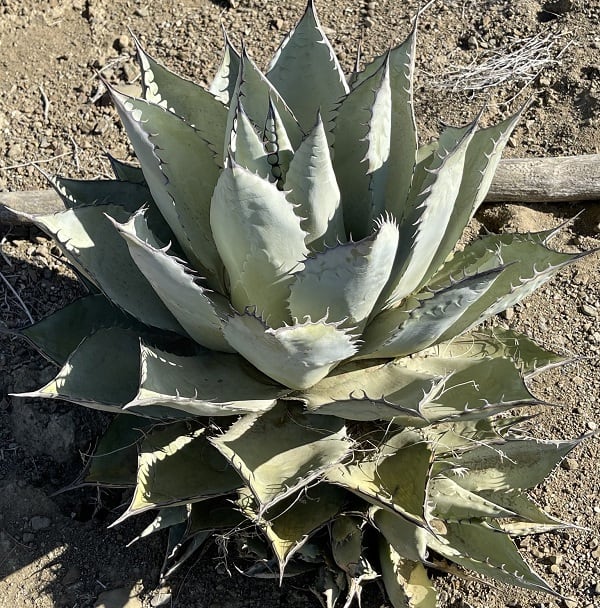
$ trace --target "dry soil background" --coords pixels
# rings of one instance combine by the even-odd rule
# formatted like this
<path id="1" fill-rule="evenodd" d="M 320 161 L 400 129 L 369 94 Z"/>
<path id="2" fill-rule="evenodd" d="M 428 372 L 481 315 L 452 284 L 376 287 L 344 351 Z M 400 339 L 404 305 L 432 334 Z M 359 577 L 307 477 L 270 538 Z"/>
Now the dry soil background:
<path id="1" fill-rule="evenodd" d="M 307 589 L 309 581 L 288 579 L 280 589 L 275 582 L 228 577 L 213 553 L 189 564 L 169 585 L 158 588 L 157 576 L 164 540 L 158 537 L 124 548 L 146 522 L 134 522 L 106 531 L 127 496 L 88 489 L 52 495 L 73 480 L 106 422 L 104 416 L 59 402 L 44 403 L 7 397 L 10 392 L 31 390 L 50 378 L 55 370 L 23 342 L 0 334 L 0 606 L 13 608 L 159 606 L 211 608 L 308 608 L 319 604 Z M 114 84 L 136 90 L 138 79 L 129 27 L 156 58 L 197 81 L 208 82 L 216 66 L 222 40 L 220 24 L 230 29 L 237 44 L 243 38 L 255 59 L 264 62 L 303 10 L 303 1 L 239 0 L 231 3 L 206 0 L 155 3 L 129 0 L 0 0 L 0 191 L 43 188 L 43 179 L 30 163 L 74 177 L 108 177 L 107 151 L 125 160 L 132 155 L 118 121 L 99 84 L 97 71 Z M 533 102 L 506 150 L 511 157 L 600 153 L 600 5 L 597 0 L 515 0 L 437 0 L 421 18 L 418 58 L 417 107 L 421 139 L 425 143 L 445 123 L 465 123 L 488 101 L 483 122 L 502 116 L 532 96 Z M 575 523 L 582 528 L 520 541 L 526 557 L 569 601 L 472 582 L 438 575 L 442 607 L 513 607 L 600 606 L 600 493 L 598 441 L 590 438 L 567 459 L 535 496 L 550 513 Z M 532 388 L 544 401 L 562 405 L 539 410 L 531 431 L 542 438 L 567 438 L 594 431 L 599 417 L 600 287 L 598 254 L 593 254 L 564 272 L 536 294 L 495 322 L 527 331 L 543 345 L 580 358 L 577 363 L 538 378 Z M 3 227 L 1 234 L 0 327 L 17 327 L 47 314 L 82 292 L 48 240 L 30 229 Z M 406 36 L 417 2 L 390 0 L 376 2 L 325 0 L 317 2 L 324 26 L 348 71 L 360 38 L 367 58 Z M 582 209 L 583 214 L 557 238 L 557 245 L 573 252 L 600 247 L 598 201 L 582 206 L 497 206 L 481 211 L 471 230 L 533 230 L 555 226 Z M 386 606 L 376 584 L 362 601 L 365 608 Z M 486 88 L 507 76 L 506 83 Z"/>

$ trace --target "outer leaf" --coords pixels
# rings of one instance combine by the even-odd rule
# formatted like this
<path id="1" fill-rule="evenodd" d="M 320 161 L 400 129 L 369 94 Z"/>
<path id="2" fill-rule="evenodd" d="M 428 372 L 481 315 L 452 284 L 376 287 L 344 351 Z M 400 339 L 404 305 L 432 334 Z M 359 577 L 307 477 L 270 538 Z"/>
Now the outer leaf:
<path id="1" fill-rule="evenodd" d="M 206 271 L 215 285 L 222 284 L 222 266 L 215 247 L 210 227 L 210 196 L 217 181 L 219 170 L 214 160 L 214 154 L 199 132 L 174 114 L 152 103 L 126 96 L 113 90 L 111 95 L 137 155 L 153 198 L 189 260 L 197 270 Z"/>
<path id="2" fill-rule="evenodd" d="M 126 224 L 114 224 L 128 246 L 130 257 L 152 286 L 157 295 L 191 338 L 203 346 L 219 351 L 232 352 L 222 333 L 222 319 L 231 310 L 226 298 L 200 285 L 193 273 L 181 260 L 167 253 L 165 249 L 156 248 L 155 244 L 146 242 L 150 236 L 145 219 L 142 215 L 136 215 Z"/>
<path id="3" fill-rule="evenodd" d="M 137 483 L 133 498 L 128 508 L 114 525 L 137 513 L 160 507 L 183 505 L 226 494 L 235 490 L 242 484 L 238 476 L 217 451 L 213 449 L 204 434 L 205 429 L 191 430 L 187 423 L 174 423 L 154 430 L 147 435 L 141 446 L 138 464 Z M 191 461 L 195 466 L 188 466 Z"/>
<path id="4" fill-rule="evenodd" d="M 233 46 L 226 32 L 224 30 L 224 48 L 222 60 L 218 70 L 210 86 L 209 91 L 213 95 L 226 106 L 230 104 L 230 102 L 233 97 L 240 66 L 240 55 Z"/>
<path id="5" fill-rule="evenodd" d="M 378 507 L 372 507 L 369 511 L 369 515 L 375 526 L 381 533 L 385 539 L 402 558 L 414 561 L 424 561 L 426 557 L 426 549 L 427 532 L 421 527 L 399 515 Z"/>
<path id="6" fill-rule="evenodd" d="M 235 504 L 232 498 L 220 497 L 191 503 L 186 536 L 192 536 L 203 531 L 226 530 L 231 531 L 236 529 L 247 523 L 247 519 Z"/>
<path id="7" fill-rule="evenodd" d="M 377 232 L 361 241 L 344 244 L 317 254 L 305 261 L 304 268 L 297 273 L 290 288 L 289 309 L 293 318 L 302 319 L 306 317 L 318 319 L 327 317 L 330 321 L 343 322 L 345 326 L 354 327 L 361 331 L 390 276 L 398 242 L 398 230 L 394 221 L 383 221 L 379 224 Z"/>
<path id="8" fill-rule="evenodd" d="M 167 69 L 147 54 L 136 39 L 138 58 L 141 69 L 144 98 L 148 101 L 164 108 L 181 117 L 189 124 L 199 131 L 202 137 L 209 143 L 212 150 L 216 153 L 222 149 L 227 117 L 227 111 L 223 104 L 210 92 L 192 82 L 177 75 Z"/>
<path id="9" fill-rule="evenodd" d="M 351 91 L 341 104 L 336 121 L 336 137 L 335 148 L 341 152 L 334 156 L 334 166 L 341 193 L 346 229 L 355 239 L 364 238 L 370 231 L 370 222 L 378 217 L 383 208 L 372 207 L 372 199 L 370 191 L 371 179 L 370 175 L 384 164 L 389 155 L 390 141 L 391 96 L 388 61 L 386 61 L 374 74 Z"/>
<path id="10" fill-rule="evenodd" d="M 486 576 L 506 583 L 557 595 L 527 564 L 520 555 L 512 540 L 498 529 L 491 526 L 484 522 L 468 522 L 454 523 L 446 522 L 446 535 L 438 537 L 430 536 L 428 544 L 432 549 L 452 561 Z"/>
<path id="11" fill-rule="evenodd" d="M 507 329 L 497 326 L 492 328 L 479 329 L 456 338 L 449 342 L 440 344 L 431 349 L 432 354 L 446 358 L 467 356 L 472 358 L 493 357 L 510 357 L 524 373 L 531 373 L 542 368 L 564 362 L 565 358 L 544 349 L 535 343 L 527 336 L 511 329 Z"/>
<path id="12" fill-rule="evenodd" d="M 293 206 L 274 185 L 241 167 L 235 165 L 225 169 L 219 179 L 213 195 L 210 220 L 216 244 L 230 278 L 232 303 L 241 313 L 250 305 L 274 326 L 280 325 L 290 317 L 284 306 L 292 271 L 297 268 L 307 252 L 304 242 L 305 234 L 300 225 L 300 220 L 294 212 Z"/>
<path id="13" fill-rule="evenodd" d="M 353 338 L 335 324 L 320 321 L 314 323 L 308 320 L 304 323 L 274 329 L 270 328 L 254 315 L 246 314 L 232 316 L 226 323 L 224 330 L 225 337 L 232 347 L 262 372 L 285 386 L 295 389 L 302 389 L 312 386 L 325 377 L 339 362 L 354 355 L 357 349 Z"/>
<path id="14" fill-rule="evenodd" d="M 112 205 L 98 205 L 73 209 L 51 215 L 31 217 L 32 221 L 43 230 L 53 237 L 71 263 L 104 292 L 108 299 L 144 323 L 163 329 L 181 332 L 180 326 L 160 300 L 148 282 L 130 258 L 125 244 L 115 231 L 110 218 L 120 221 L 126 221 L 130 216 L 123 208 Z"/>
<path id="15" fill-rule="evenodd" d="M 467 150 L 465 161 L 464 171 L 452 216 L 444 233 L 435 256 L 432 261 L 427 272 L 428 277 L 433 275 L 440 267 L 454 248 L 461 236 L 464 229 L 483 201 L 489 189 L 503 150 L 523 112 L 523 109 L 499 124 L 475 132 Z"/>
<path id="16" fill-rule="evenodd" d="M 344 502 L 345 493 L 341 488 L 321 483 L 296 496 L 292 496 L 280 502 L 260 516 L 256 509 L 250 493 L 240 498 L 240 505 L 247 516 L 256 522 L 266 535 L 279 562 L 281 578 L 289 561 L 308 540 L 312 534 L 333 519 L 340 511 Z"/>
<path id="17" fill-rule="evenodd" d="M 296 214 L 303 218 L 302 226 L 307 234 L 305 241 L 314 250 L 319 250 L 325 245 L 332 246 L 336 243 L 345 241 L 345 230 L 343 222 L 343 212 L 340 203 L 340 193 L 332 163 L 324 126 L 319 113 L 316 124 L 296 151 L 289 165 L 285 180 L 285 189 L 289 190 L 287 198 L 297 205 Z"/>
<path id="18" fill-rule="evenodd" d="M 425 395 L 429 394 L 440 377 L 435 375 L 409 369 L 400 361 L 390 361 L 383 364 L 363 363 L 359 364 L 353 363 L 344 364 L 314 386 L 294 395 L 316 413 L 330 414 L 354 420 L 395 420 L 406 426 L 421 426 L 427 422 L 421 412 L 421 403 Z"/>
<path id="19" fill-rule="evenodd" d="M 280 46 L 270 64 L 266 76 L 287 102 L 304 130 L 310 128 L 318 111 L 322 114 L 327 131 L 330 133 L 337 104 L 349 91 L 344 75 L 333 49 L 320 24 L 316 14 L 313 0 L 309 0 L 304 15 L 294 29 L 289 33 Z M 310 92 L 307 96 L 307 86 Z"/>
<path id="20" fill-rule="evenodd" d="M 462 487 L 472 492 L 487 490 L 501 491 L 530 488 L 542 482 L 566 455 L 582 441 L 544 441 L 532 439 L 511 439 L 491 445 L 481 446 L 464 453 L 461 457 L 450 459 L 449 463 L 460 468 L 460 474 L 455 475 L 453 480 Z"/>
<path id="21" fill-rule="evenodd" d="M 211 439 L 211 443 L 215 446 L 239 474 L 257 499 L 260 516 L 272 505 L 284 499 L 320 476 L 325 469 L 336 464 L 348 453 L 350 446 L 342 420 L 334 418 L 313 417 L 281 404 L 261 416 L 249 415 L 236 422 L 222 435 Z"/>
<path id="22" fill-rule="evenodd" d="M 135 486 L 137 465 L 138 444 L 152 423 L 140 417 L 127 414 L 121 414 L 113 418 L 108 428 L 103 435 L 88 462 L 88 466 L 84 479 L 85 483 L 97 483 L 104 486 L 123 487 Z"/>
<path id="23" fill-rule="evenodd" d="M 408 560 L 398 553 L 393 546 L 380 537 L 379 548 L 379 554 L 383 580 L 387 594 L 394 608 L 437 608 L 437 594 L 422 564 L 418 562 Z"/>
<path id="24" fill-rule="evenodd" d="M 184 357 L 165 352 L 142 344 L 141 355 L 141 383 L 136 396 L 126 407 L 140 411 L 149 406 L 165 406 L 197 416 L 231 416 L 244 413 L 265 411 L 274 406 L 278 398 L 290 391 L 278 386 L 274 386 L 239 356 L 205 351 L 199 354 Z"/>
<path id="25" fill-rule="evenodd" d="M 446 230 L 453 213 L 460 186 L 467 150 L 475 129 L 475 122 L 468 127 L 460 130 L 453 129 L 444 131 L 440 139 L 440 146 L 436 152 L 421 191 L 417 197 L 412 211 L 407 213 L 401 226 L 401 242 L 405 245 L 399 249 L 397 260 L 397 272 L 390 286 L 386 303 L 386 307 L 394 307 L 425 283 L 429 277 L 427 272 L 439 246 L 439 235 Z"/>
<path id="26" fill-rule="evenodd" d="M 365 343 L 360 353 L 360 357 L 401 357 L 421 350 L 434 343 L 449 332 L 462 317 L 469 314 L 470 307 L 474 305 L 492 289 L 505 267 L 500 267 L 461 280 L 442 290 L 430 294 L 426 293 L 417 296 L 419 303 L 418 307 L 410 306 L 409 310 L 398 308 L 383 312 L 368 326 L 363 338 Z"/>
<path id="27" fill-rule="evenodd" d="M 139 338 L 131 332 L 113 328 L 100 330 L 84 340 L 72 354 L 54 379 L 37 391 L 20 394 L 24 396 L 60 399 L 107 411 L 120 412 L 121 406 L 133 397 L 139 377 Z"/>
<path id="28" fill-rule="evenodd" d="M 339 465 L 326 473 L 326 479 L 344 487 L 364 498 L 371 503 L 399 514 L 419 526 L 426 527 L 425 508 L 431 463 L 431 448 L 424 442 L 405 446 L 384 457 L 376 453 L 367 460 L 363 460 L 355 464 Z M 402 483 L 397 482 L 401 479 Z"/>
<path id="29" fill-rule="evenodd" d="M 23 336 L 52 361 L 62 366 L 83 339 L 100 329 L 116 326 L 131 328 L 136 324 L 134 320 L 112 304 L 101 294 L 81 297 L 63 308 L 34 324 L 19 330 L 19 334 Z"/>
<path id="30" fill-rule="evenodd" d="M 469 245 L 460 254 L 456 254 L 452 262 L 433 278 L 433 283 L 438 284 L 446 277 L 459 274 L 463 271 L 469 273 L 476 267 L 483 263 L 488 267 L 494 263 L 498 266 L 505 263 L 506 269 L 496 282 L 494 288 L 478 301 L 463 317 L 441 336 L 440 340 L 445 341 L 479 324 L 484 320 L 515 304 L 534 291 L 547 281 L 561 268 L 585 255 L 564 253 L 553 251 L 544 246 L 535 235 L 521 234 L 507 234 L 505 235 L 488 235 Z"/>
<path id="31" fill-rule="evenodd" d="M 186 522 L 188 517 L 189 505 L 181 505 L 179 506 L 160 509 L 154 520 L 137 536 L 128 543 L 127 548 L 139 540 L 157 532 Z"/>
<path id="32" fill-rule="evenodd" d="M 497 505 L 493 502 L 465 489 L 447 477 L 437 476 L 432 479 L 430 486 L 430 494 L 433 514 L 446 521 L 464 520 L 478 518 L 505 518 L 513 516 L 513 512 Z"/>

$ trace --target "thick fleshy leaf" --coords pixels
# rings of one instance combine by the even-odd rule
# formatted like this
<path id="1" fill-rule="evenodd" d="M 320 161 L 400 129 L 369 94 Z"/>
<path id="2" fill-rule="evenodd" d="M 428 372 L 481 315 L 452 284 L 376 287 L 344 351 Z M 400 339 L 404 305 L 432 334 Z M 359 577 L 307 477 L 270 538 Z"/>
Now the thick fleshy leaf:
<path id="1" fill-rule="evenodd" d="M 100 329 L 117 326 L 125 328 L 132 328 L 137 324 L 135 320 L 122 312 L 101 294 L 95 294 L 82 297 L 38 322 L 18 331 L 19 335 L 23 336 L 47 357 L 54 362 L 62 366 L 83 339 Z"/>
<path id="2" fill-rule="evenodd" d="M 445 129 L 440 138 L 440 144 L 427 171 L 427 175 L 421 189 L 415 199 L 412 209 L 404 216 L 400 229 L 401 237 L 394 280 L 390 283 L 385 307 L 394 307 L 424 284 L 429 277 L 428 270 L 439 246 L 439 235 L 444 233 L 451 219 L 460 187 L 467 150 L 475 129 L 475 123 L 463 129 Z"/>
<path id="3" fill-rule="evenodd" d="M 499 523 L 500 527 L 507 533 L 513 536 L 544 533 L 575 526 L 548 515 L 530 498 L 517 490 L 499 492 L 493 491 L 480 491 L 480 495 L 488 500 L 514 512 L 516 515 Z"/>
<path id="4" fill-rule="evenodd" d="M 317 413 L 334 415 L 353 420 L 394 420 L 405 426 L 420 426 L 427 423 L 421 412 L 422 402 L 441 378 L 435 375 L 409 369 L 400 361 L 390 361 L 383 364 L 364 363 L 358 364 L 354 362 L 342 365 L 331 374 L 315 385 L 294 395 L 306 405 L 308 409 Z"/>
<path id="5" fill-rule="evenodd" d="M 30 217 L 36 225 L 53 237 L 70 262 L 101 290 L 109 300 L 139 320 L 149 325 L 163 329 L 181 332 L 181 327 L 158 297 L 146 279 L 138 269 L 130 257 L 126 246 L 115 230 L 111 219 L 121 222 L 129 220 L 129 213 L 122 208 L 114 205 L 97 205 L 76 208 L 50 215 Z"/>
<path id="6" fill-rule="evenodd" d="M 210 219 L 217 248 L 229 275 L 232 303 L 242 314 L 249 305 L 273 326 L 278 326 L 289 320 L 289 314 L 286 308 L 291 272 L 299 267 L 308 250 L 304 244 L 305 234 L 291 204 L 275 185 L 239 166 L 235 165 L 225 169 L 220 176 L 212 200 Z"/>
<path id="7" fill-rule="evenodd" d="M 223 331 L 226 339 L 233 348 L 262 372 L 283 385 L 295 389 L 305 389 L 315 384 L 326 376 L 340 362 L 354 355 L 357 349 L 354 338 L 335 324 L 323 321 L 313 322 L 308 320 L 304 323 L 272 329 L 265 324 L 258 318 L 250 314 L 232 316 L 227 320 Z"/>
<path id="8" fill-rule="evenodd" d="M 139 540 L 147 537 L 155 533 L 186 522 L 188 518 L 190 507 L 189 505 L 179 505 L 179 506 L 164 508 L 159 510 L 154 520 L 137 536 L 128 543 L 127 548 Z"/>
<path id="9" fill-rule="evenodd" d="M 198 271 L 208 272 L 208 276 L 217 286 L 222 283 L 222 266 L 213 239 L 210 227 L 210 197 L 218 178 L 219 169 L 214 159 L 214 153 L 198 131 L 171 112 L 150 102 L 126 96 L 111 89 L 113 100 L 133 146 L 154 200 L 189 260 Z"/>
<path id="10" fill-rule="evenodd" d="M 235 471 L 211 445 L 205 434 L 204 428 L 194 430 L 187 423 L 179 422 L 155 428 L 145 436 L 140 448 L 136 488 L 131 503 L 126 511 L 114 524 L 120 523 L 131 515 L 159 507 L 182 505 L 230 493 L 241 485 L 241 481 Z M 188 466 L 191 461 L 195 466 Z"/>
<path id="11" fill-rule="evenodd" d="M 286 37 L 275 54 L 268 68 L 267 77 L 287 102 L 304 130 L 308 130 L 313 123 L 317 112 L 321 111 L 327 132 L 331 132 L 336 109 L 339 102 L 349 91 L 345 77 L 331 45 L 320 24 L 316 14 L 313 0 L 310 0 L 302 18 Z"/>
<path id="12" fill-rule="evenodd" d="M 200 532 L 191 538 L 185 537 L 185 523 L 176 525 L 169 527 L 169 540 L 164 562 L 161 569 L 160 578 L 163 582 L 171 577 L 174 573 L 178 571 L 184 563 L 197 553 L 211 536 L 211 532 Z M 178 529 L 180 525 L 182 529 Z"/>
<path id="13" fill-rule="evenodd" d="M 279 564 L 281 577 L 288 562 L 306 542 L 314 532 L 321 528 L 333 519 L 343 507 L 345 494 L 341 488 L 321 483 L 296 496 L 292 496 L 278 503 L 267 511 L 261 516 L 256 508 L 253 498 L 250 492 L 243 493 L 238 503 L 248 518 L 255 522 L 264 532 L 268 539 Z"/>
<path id="14" fill-rule="evenodd" d="M 522 114 L 523 109 L 499 124 L 476 131 L 468 147 L 465 160 L 464 171 L 452 216 L 440 241 L 438 249 L 427 273 L 430 277 L 438 270 L 455 247 L 464 229 L 483 201 L 489 189 L 503 150 Z"/>
<path id="15" fill-rule="evenodd" d="M 426 527 L 425 513 L 432 454 L 430 447 L 424 442 L 404 446 L 385 456 L 375 453 L 367 459 L 346 465 L 339 465 L 326 472 L 326 479 L 342 486 L 364 498 L 371 503 L 399 514 L 419 526 Z"/>
<path id="16" fill-rule="evenodd" d="M 239 99 L 243 101 L 245 110 L 251 121 L 257 125 L 264 125 L 268 115 L 270 103 L 276 108 L 293 148 L 296 149 L 300 143 L 304 134 L 293 113 L 282 97 L 248 55 L 244 48 L 240 60 L 240 67 L 233 95 L 231 99 L 226 130 L 226 137 L 231 130 L 236 109 Z M 226 147 L 223 154 L 227 157 Z"/>
<path id="17" fill-rule="evenodd" d="M 476 494 L 465 489 L 446 476 L 436 476 L 430 482 L 430 499 L 433 515 L 445 520 L 462 520 L 478 518 L 501 518 L 512 517 L 514 513 Z"/>
<path id="18" fill-rule="evenodd" d="M 251 122 L 244 110 L 240 99 L 235 116 L 230 136 L 229 152 L 235 163 L 253 173 L 257 174 L 264 179 L 268 179 L 271 174 L 271 167 L 268 161 L 268 157 L 262 139 L 257 132 L 256 128 Z"/>
<path id="19" fill-rule="evenodd" d="M 49 178 L 50 183 L 61 197 L 68 208 L 95 205 L 103 205 L 110 204 L 120 206 L 131 213 L 152 202 L 150 191 L 145 184 L 115 180 L 78 180 L 70 179 L 59 176 Z"/>
<path id="20" fill-rule="evenodd" d="M 467 568 L 496 580 L 521 587 L 543 591 L 550 594 L 557 595 L 529 566 L 520 555 L 513 541 L 499 529 L 486 523 L 474 520 L 457 523 L 445 522 L 445 534 L 434 537 L 430 534 L 428 542 L 429 547 L 449 560 Z"/>
<path id="21" fill-rule="evenodd" d="M 219 68 L 212 81 L 209 90 L 218 100 L 226 106 L 228 106 L 234 94 L 240 66 L 240 55 L 233 46 L 226 32 L 224 30 L 224 49 L 222 59 Z"/>
<path id="22" fill-rule="evenodd" d="M 247 522 L 246 518 L 235 503 L 235 496 L 231 497 L 219 497 L 195 502 L 190 505 L 190 510 L 186 535 L 191 536 L 203 531 L 228 530 L 230 531 Z M 240 491 L 245 490 L 242 487 Z"/>
<path id="23" fill-rule="evenodd" d="M 283 403 L 261 416 L 251 414 L 234 423 L 223 435 L 212 438 L 211 442 L 221 453 L 242 478 L 257 500 L 259 514 L 263 515 L 265 510 L 313 481 L 322 474 L 324 470 L 338 463 L 349 451 L 351 444 L 347 438 L 343 420 L 302 414 L 297 408 L 290 408 Z"/>
<path id="24" fill-rule="evenodd" d="M 430 421 L 450 420 L 458 418 L 465 420 L 477 420 L 513 408 L 518 405 L 533 404 L 538 402 L 530 393 L 519 370 L 511 360 L 506 358 L 480 359 L 471 360 L 466 356 L 462 358 L 413 357 L 404 361 L 411 370 L 442 376 L 444 379 L 431 399 L 425 400 L 421 408 L 421 413 Z"/>
<path id="25" fill-rule="evenodd" d="M 118 159 L 107 153 L 107 156 L 116 179 L 123 182 L 128 182 L 145 185 L 147 187 L 142 169 L 137 165 L 128 163 Z"/>
<path id="26" fill-rule="evenodd" d="M 223 104 L 210 92 L 192 82 L 173 73 L 147 54 L 136 40 L 138 59 L 141 70 L 144 99 L 161 107 L 179 116 L 196 129 L 209 144 L 214 153 L 221 153 L 227 118 L 227 111 Z"/>
<path id="27" fill-rule="evenodd" d="M 298 206 L 295 213 L 303 219 L 302 226 L 306 233 L 306 243 L 313 250 L 320 250 L 326 245 L 331 247 L 346 240 L 342 208 L 340 202 L 340 193 L 333 167 L 323 122 L 319 113 L 316 124 L 294 154 L 285 177 L 285 189 L 289 191 L 287 197 Z"/>
<path id="28" fill-rule="evenodd" d="M 231 309 L 225 297 L 201 286 L 195 275 L 184 262 L 173 255 L 169 255 L 165 249 L 156 247 L 151 241 L 144 215 L 137 214 L 128 223 L 115 225 L 127 245 L 132 260 L 151 285 L 162 302 L 192 339 L 207 348 L 219 351 L 233 352 L 222 334 L 222 318 L 229 314 Z"/>
<path id="29" fill-rule="evenodd" d="M 421 527 L 399 515 L 382 508 L 376 507 L 372 507 L 369 511 L 369 517 L 375 526 L 399 555 L 406 559 L 413 561 L 424 561 L 426 556 L 426 548 L 427 532 Z"/>
<path id="30" fill-rule="evenodd" d="M 310 257 L 305 260 L 303 269 L 296 273 L 290 288 L 289 309 L 292 317 L 301 320 L 307 317 L 315 319 L 325 318 L 334 322 L 343 322 L 344 326 L 355 328 L 361 332 L 390 276 L 398 243 L 398 230 L 394 221 L 385 220 L 380 222 L 374 234 L 360 241 L 341 244 Z"/>
<path id="31" fill-rule="evenodd" d="M 290 391 L 280 386 L 276 386 L 239 356 L 207 351 L 191 356 L 177 356 L 143 344 L 141 350 L 141 383 L 136 396 L 126 407 L 143 412 L 146 406 L 166 406 L 196 416 L 232 416 L 245 413 L 266 411 L 275 405 L 278 398 Z"/>
<path id="32" fill-rule="evenodd" d="M 334 150 L 340 150 L 334 157 L 334 166 L 341 194 L 346 231 L 355 239 L 362 239 L 371 232 L 371 221 L 377 218 L 383 210 L 383 205 L 373 206 L 371 187 L 371 174 L 382 167 L 388 158 L 390 150 L 390 136 L 391 98 L 389 65 L 387 59 L 376 72 L 352 90 L 340 106 L 336 120 L 336 138 Z"/>
<path id="33" fill-rule="evenodd" d="M 456 467 L 456 474 L 452 476 L 453 480 L 462 487 L 472 492 L 488 490 L 500 491 L 531 488 L 542 482 L 569 452 L 579 444 L 581 440 L 565 441 L 545 441 L 527 438 L 528 439 L 511 439 L 493 444 L 477 447 L 464 453 L 459 457 L 449 459 L 444 463 Z"/>
<path id="34" fill-rule="evenodd" d="M 535 234 L 507 234 L 503 235 L 487 235 L 468 245 L 462 252 L 455 254 L 454 258 L 433 278 L 430 286 L 436 287 L 464 273 L 470 274 L 483 265 L 487 268 L 504 264 L 506 267 L 491 290 L 470 307 L 469 311 L 441 336 L 440 340 L 445 341 L 479 324 L 484 320 L 519 302 L 546 282 L 561 268 L 586 254 L 561 253 L 548 249 Z"/>
<path id="35" fill-rule="evenodd" d="M 451 341 L 439 344 L 431 349 L 430 354 L 444 358 L 467 356 L 471 358 L 498 357 L 509 357 L 524 373 L 529 374 L 547 367 L 565 362 L 566 358 L 541 348 L 527 336 L 511 329 L 505 329 L 499 326 L 488 329 L 478 329 L 458 337 Z"/>
<path id="36" fill-rule="evenodd" d="M 420 562 L 408 560 L 396 551 L 394 547 L 380 536 L 379 549 L 379 555 L 382 573 L 382 577 L 387 595 L 394 608 L 437 608 L 437 593 L 432 583 L 429 579 L 426 570 Z"/>
<path id="37" fill-rule="evenodd" d="M 130 400 L 135 393 L 135 386 L 139 377 L 139 340 L 135 334 L 113 328 L 98 331 L 83 341 L 71 355 L 56 377 L 43 387 L 36 391 L 20 394 L 20 396 L 61 399 L 93 408 L 107 411 L 120 412 L 123 404 Z"/>
<path id="38" fill-rule="evenodd" d="M 103 486 L 124 487 L 135 486 L 137 465 L 138 445 L 153 422 L 135 415 L 121 414 L 113 418 L 108 428 L 102 436 L 88 462 L 87 470 L 84 479 L 84 483 L 97 483 Z"/>
<path id="39" fill-rule="evenodd" d="M 346 580 L 345 573 L 339 569 L 327 563 L 320 568 L 314 581 L 314 588 L 311 587 L 311 590 L 318 599 L 324 608 L 335 608 L 346 587 Z"/>
<path id="40" fill-rule="evenodd" d="M 495 269 L 470 276 L 454 283 L 448 287 L 432 293 L 425 292 L 416 297 L 418 306 L 411 305 L 409 309 L 402 307 L 384 311 L 370 323 L 363 335 L 364 344 L 360 353 L 360 357 L 380 358 L 405 356 L 419 351 L 433 344 L 449 331 L 464 315 L 468 315 L 470 307 L 492 290 L 498 278 L 505 268 L 501 266 Z"/>

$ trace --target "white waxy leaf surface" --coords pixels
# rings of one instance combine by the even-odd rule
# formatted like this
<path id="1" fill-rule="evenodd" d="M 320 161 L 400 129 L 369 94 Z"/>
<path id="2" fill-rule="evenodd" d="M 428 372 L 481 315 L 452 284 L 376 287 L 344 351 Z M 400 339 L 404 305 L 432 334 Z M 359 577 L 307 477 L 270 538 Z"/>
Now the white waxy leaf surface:
<path id="1" fill-rule="evenodd" d="M 231 309 L 227 300 L 221 295 L 201 286 L 193 272 L 187 267 L 183 261 L 146 241 L 148 234 L 147 227 L 143 216 L 137 215 L 126 224 L 115 224 L 127 244 L 132 259 L 168 309 L 179 322 L 191 338 L 203 346 L 218 351 L 233 352 L 222 333 L 222 318 L 230 313 Z"/>
<path id="2" fill-rule="evenodd" d="M 322 321 L 305 323 L 273 329 L 264 324 L 261 320 L 250 314 L 232 316 L 227 321 L 224 328 L 224 335 L 232 347 L 262 372 L 285 386 L 296 389 L 302 389 L 312 386 L 325 377 L 339 362 L 352 356 L 356 351 L 354 339 L 343 330 L 333 324 Z"/>
<path id="3" fill-rule="evenodd" d="M 291 273 L 298 268 L 308 251 L 304 242 L 305 234 L 300 225 L 300 218 L 295 214 L 293 206 L 276 186 L 241 167 L 235 165 L 225 169 L 220 176 L 213 197 L 211 208 L 211 224 L 217 248 L 227 270 L 231 286 L 232 302 L 240 313 L 248 307 L 255 307 L 257 312 L 273 326 L 279 326 L 290 319 L 287 305 L 288 286 L 292 279 Z"/>
<path id="4" fill-rule="evenodd" d="M 210 92 L 198 85 L 173 73 L 147 54 L 136 40 L 138 59 L 140 65 L 145 99 L 176 114 L 198 130 L 202 136 L 210 145 L 213 152 L 220 152 L 223 142 L 227 117 L 227 111 L 223 104 Z"/>
<path id="5" fill-rule="evenodd" d="M 231 132 L 230 147 L 230 153 L 237 164 L 266 179 L 270 176 L 271 170 L 262 140 L 244 110 L 240 100 L 234 120 L 233 128 Z"/>
<path id="6" fill-rule="evenodd" d="M 228 106 L 233 97 L 239 71 L 241 58 L 239 54 L 232 44 L 227 34 L 224 31 L 224 48 L 221 62 L 209 88 L 209 92 L 213 94 L 223 105 Z"/>
<path id="7" fill-rule="evenodd" d="M 298 205 L 296 212 L 303 219 L 302 226 L 307 233 L 306 242 L 313 250 L 320 250 L 325 245 L 332 247 L 338 242 L 346 241 L 343 219 L 343 212 L 340 202 L 340 193 L 333 167 L 323 122 L 320 114 L 315 125 L 296 151 L 289 165 L 285 180 L 285 189 L 289 191 L 288 198 Z"/>
<path id="8" fill-rule="evenodd" d="M 210 227 L 210 197 L 218 178 L 219 170 L 214 160 L 214 154 L 199 132 L 174 114 L 152 103 L 129 97 L 112 90 L 111 95 L 134 148 L 154 200 L 189 260 L 196 270 L 208 272 L 207 277 L 215 287 L 222 287 L 222 265 L 215 246 Z"/>
<path id="9" fill-rule="evenodd" d="M 314 319 L 326 318 L 334 322 L 343 322 L 345 326 L 362 330 L 390 276 L 398 243 L 398 230 L 395 222 L 387 220 L 380 222 L 374 234 L 360 241 L 340 244 L 321 253 L 317 253 L 305 260 L 303 269 L 296 273 L 290 288 L 289 309 L 292 317 L 301 320 L 308 316 Z"/>
<path id="10" fill-rule="evenodd" d="M 308 4 L 303 17 L 283 41 L 272 60 L 267 71 L 267 77 L 288 103 L 305 132 L 311 127 L 318 111 L 322 114 L 328 133 L 331 129 L 337 105 L 349 91 L 345 77 L 331 45 L 320 24 L 316 14 L 314 4 L 311 0 Z"/>

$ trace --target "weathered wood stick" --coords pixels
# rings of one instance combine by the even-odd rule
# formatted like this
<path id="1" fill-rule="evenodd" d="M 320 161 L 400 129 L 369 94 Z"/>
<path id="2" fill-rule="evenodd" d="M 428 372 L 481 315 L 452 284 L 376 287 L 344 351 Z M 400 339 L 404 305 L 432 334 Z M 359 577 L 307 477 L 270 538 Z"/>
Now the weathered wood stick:
<path id="1" fill-rule="evenodd" d="M 600 201 L 600 154 L 567 157 L 507 159 L 501 160 L 485 202 L 551 202 Z M 34 190 L 4 193 L 0 191 L 0 222 L 11 224 L 23 224 L 24 220 L 10 211 L 10 208 L 29 214 L 45 214 L 64 210 L 64 205 L 58 195 L 52 190 Z"/>

